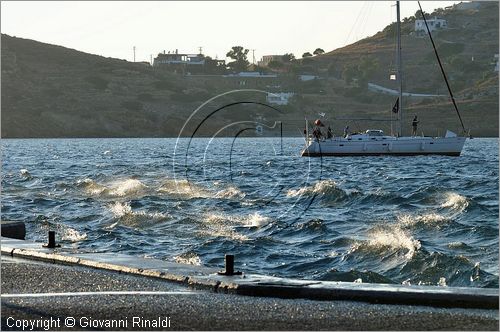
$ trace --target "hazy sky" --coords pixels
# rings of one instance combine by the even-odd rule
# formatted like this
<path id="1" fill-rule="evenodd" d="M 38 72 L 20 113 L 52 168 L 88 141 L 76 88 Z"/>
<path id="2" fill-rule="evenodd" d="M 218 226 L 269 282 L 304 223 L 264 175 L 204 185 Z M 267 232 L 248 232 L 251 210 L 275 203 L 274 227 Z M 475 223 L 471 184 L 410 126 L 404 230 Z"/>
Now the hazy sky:
<path id="1" fill-rule="evenodd" d="M 204 54 L 223 59 L 231 46 L 239 45 L 255 50 L 256 61 L 264 54 L 280 54 L 292 52 L 299 58 L 306 51 L 313 52 L 318 46 L 329 51 L 374 34 L 396 19 L 394 1 L 325 1 L 319 2 L 303 1 L 251 2 L 207 1 L 165 2 L 75 1 L 32 1 L 19 2 L 1 1 L 1 32 L 7 34 L 63 46 L 90 53 L 133 61 L 133 46 L 136 46 L 136 61 L 149 61 L 151 53 L 154 57 L 160 52 L 178 49 L 180 53 L 198 53 L 198 47 L 202 45 Z M 418 10 L 417 1 L 401 1 L 401 17 L 411 16 Z M 422 6 L 425 12 L 430 12 L 435 8 L 448 6 L 459 1 L 423 1 Z M 248 58 L 252 62 L 252 51 Z"/>

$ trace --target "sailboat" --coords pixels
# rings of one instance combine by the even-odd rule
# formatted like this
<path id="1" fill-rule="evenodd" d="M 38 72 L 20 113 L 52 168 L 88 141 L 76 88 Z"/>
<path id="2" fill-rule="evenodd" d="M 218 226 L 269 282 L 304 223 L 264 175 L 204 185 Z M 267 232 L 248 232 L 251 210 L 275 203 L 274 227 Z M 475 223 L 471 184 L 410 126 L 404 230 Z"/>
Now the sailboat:
<path id="1" fill-rule="evenodd" d="M 403 116 L 402 102 L 403 100 L 402 83 L 400 10 L 400 5 L 398 0 L 396 4 L 397 14 L 397 78 L 399 89 L 399 97 L 392 111 L 398 114 L 398 133 L 394 135 L 386 135 L 382 130 L 370 129 L 363 133 L 347 134 L 341 137 L 335 137 L 323 138 L 319 129 L 323 124 L 317 119 L 315 123 L 316 129 L 309 135 L 309 124 L 306 118 L 305 145 L 300 155 L 310 157 L 335 156 L 356 156 L 389 155 L 399 156 L 410 155 L 437 155 L 460 156 L 462 150 L 467 137 L 458 135 L 450 130 L 446 131 L 444 137 L 411 136 L 403 136 L 401 123 Z M 466 131 L 451 90 L 424 15 L 423 15 L 428 34 L 430 38 L 440 67 L 454 106 L 460 120 L 465 135 Z"/>

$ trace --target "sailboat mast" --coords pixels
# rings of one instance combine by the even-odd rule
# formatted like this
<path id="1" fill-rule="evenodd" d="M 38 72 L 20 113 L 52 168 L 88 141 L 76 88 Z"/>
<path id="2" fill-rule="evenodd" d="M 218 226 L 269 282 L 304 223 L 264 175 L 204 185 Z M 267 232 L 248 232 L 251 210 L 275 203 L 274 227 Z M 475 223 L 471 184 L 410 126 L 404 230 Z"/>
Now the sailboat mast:
<path id="1" fill-rule="evenodd" d="M 400 15 L 400 1 L 396 1 L 397 13 L 397 79 L 399 87 L 398 86 L 399 94 L 399 102 L 398 106 L 399 110 L 398 114 L 399 120 L 399 136 L 403 136 L 403 128 L 402 124 L 403 118 L 403 86 L 402 71 L 401 48 L 401 38 Z"/>

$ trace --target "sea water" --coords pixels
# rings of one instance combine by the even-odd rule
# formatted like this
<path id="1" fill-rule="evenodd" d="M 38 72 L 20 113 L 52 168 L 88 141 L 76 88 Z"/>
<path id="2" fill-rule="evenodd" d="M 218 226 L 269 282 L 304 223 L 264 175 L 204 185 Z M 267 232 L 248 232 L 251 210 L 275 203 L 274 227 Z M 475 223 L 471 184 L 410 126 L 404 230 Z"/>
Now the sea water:
<path id="1" fill-rule="evenodd" d="M 114 252 L 197 265 L 222 267 L 225 253 L 235 254 L 237 269 L 247 272 L 306 279 L 472 287 L 498 287 L 498 204 L 499 182 L 498 139 L 468 139 L 460 157 L 432 156 L 395 157 L 348 157 L 302 158 L 299 153 L 305 142 L 299 138 L 239 138 L 208 139 L 16 139 L 2 140 L 2 220 L 23 220 L 27 227 L 27 240 L 46 241 L 47 230 L 55 229 L 64 247 L 87 253 Z"/>

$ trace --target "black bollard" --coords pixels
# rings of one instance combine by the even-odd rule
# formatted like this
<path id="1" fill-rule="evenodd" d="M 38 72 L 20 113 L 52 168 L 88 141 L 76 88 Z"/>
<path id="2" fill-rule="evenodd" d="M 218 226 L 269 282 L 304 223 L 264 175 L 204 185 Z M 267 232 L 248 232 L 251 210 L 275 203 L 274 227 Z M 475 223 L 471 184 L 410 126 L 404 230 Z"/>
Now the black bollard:
<path id="1" fill-rule="evenodd" d="M 230 255 L 226 254 L 225 257 L 225 271 L 227 275 L 233 275 L 234 273 L 234 255 Z"/>
<path id="2" fill-rule="evenodd" d="M 234 269 L 234 255 L 228 254 L 226 254 L 225 257 L 225 271 L 218 272 L 218 274 L 222 275 L 231 276 L 236 275 L 240 275 L 243 273 L 239 271 L 235 272 Z"/>
<path id="3" fill-rule="evenodd" d="M 55 237 L 55 231 L 49 231 L 48 234 L 48 243 L 42 246 L 48 248 L 53 248 L 60 247 L 60 245 L 58 244 L 56 244 Z"/>

